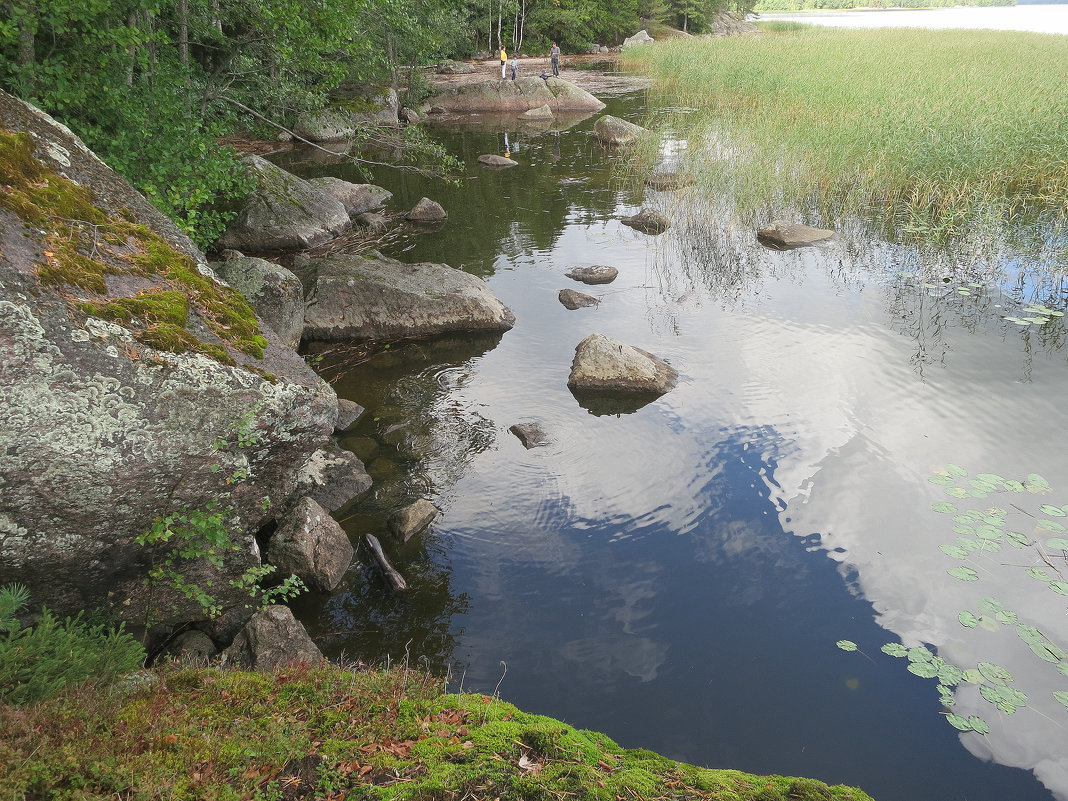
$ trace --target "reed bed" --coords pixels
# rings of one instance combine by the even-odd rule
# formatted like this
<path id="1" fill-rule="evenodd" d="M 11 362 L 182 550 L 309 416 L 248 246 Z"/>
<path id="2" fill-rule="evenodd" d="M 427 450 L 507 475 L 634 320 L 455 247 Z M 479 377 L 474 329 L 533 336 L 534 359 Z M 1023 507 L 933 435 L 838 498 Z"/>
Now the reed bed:
<path id="1" fill-rule="evenodd" d="M 656 125 L 671 136 L 689 142 L 680 168 L 694 173 L 701 189 L 725 196 L 743 217 L 783 207 L 809 209 L 815 223 L 834 224 L 847 214 L 866 213 L 890 224 L 895 231 L 924 238 L 952 233 L 978 219 L 1018 220 L 1022 214 L 1062 218 L 1068 210 L 1068 37 L 1015 32 L 894 29 L 852 31 L 792 26 L 754 36 L 670 41 L 626 52 L 625 66 L 652 77 Z M 655 146 L 635 152 L 635 164 L 648 170 L 659 159 Z"/>

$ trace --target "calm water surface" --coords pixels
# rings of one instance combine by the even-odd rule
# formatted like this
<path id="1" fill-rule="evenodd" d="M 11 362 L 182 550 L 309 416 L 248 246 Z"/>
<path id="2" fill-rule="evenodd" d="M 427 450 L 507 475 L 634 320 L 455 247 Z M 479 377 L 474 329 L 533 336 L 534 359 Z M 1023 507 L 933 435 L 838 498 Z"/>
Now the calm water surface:
<path id="1" fill-rule="evenodd" d="M 913 27 L 936 29 L 984 29 L 1026 31 L 1055 34 L 1068 34 L 1068 4 L 1022 4 L 1013 7 L 908 9 L 858 9 L 831 11 L 788 13 L 763 13 L 758 16 L 762 20 L 786 20 L 826 26 L 856 28 Z"/>
<path id="2" fill-rule="evenodd" d="M 1032 533 L 1037 503 L 1068 503 L 1067 370 L 1063 318 L 1034 331 L 1001 319 L 1035 297 L 1064 306 L 1064 285 L 1043 283 L 1036 263 L 1059 258 L 1057 249 L 1021 257 L 998 249 L 993 259 L 922 253 L 850 232 L 823 248 L 780 253 L 760 248 L 749 228 L 729 223 L 696 230 L 679 223 L 661 238 L 639 235 L 618 221 L 647 203 L 681 214 L 669 195 L 622 188 L 611 176 L 611 158 L 588 138 L 593 117 L 563 130 L 520 129 L 515 121 L 489 119 L 434 134 L 471 165 L 482 152 L 511 153 L 521 166 L 503 172 L 470 167 L 459 188 L 383 170 L 373 178 L 394 192 L 393 208 L 405 210 L 425 194 L 441 201 L 451 216 L 441 231 L 414 235 L 390 247 L 400 259 L 443 261 L 481 276 L 517 316 L 516 328 L 500 337 L 467 337 L 400 347 L 357 366 L 330 352 L 320 366 L 339 392 L 370 409 L 341 442 L 363 458 L 376 481 L 373 497 L 344 516 L 349 534 L 380 533 L 391 508 L 427 496 L 444 511 L 432 532 L 403 545 L 385 543 L 413 590 L 394 597 L 362 553 L 336 593 L 299 600 L 297 610 L 327 653 L 371 660 L 424 656 L 435 671 L 453 665 L 453 686 L 499 693 L 523 707 L 692 763 L 858 784 L 880 801 L 993 801 L 1068 798 L 1068 711 L 1051 697 L 1068 679 L 1032 654 L 1008 625 L 995 632 L 961 627 L 957 615 L 992 595 L 1066 646 L 1065 599 L 1022 572 L 1039 558 L 1033 549 L 992 554 L 982 562 L 982 581 L 967 583 L 946 576 L 959 563 L 938 549 L 955 538 L 954 521 L 930 508 L 947 497 L 927 476 L 947 462 L 1015 478 L 1040 472 L 1061 495 L 985 500 L 1010 508 L 1010 528 Z M 565 386 L 576 343 L 597 331 L 666 357 L 682 374 L 677 389 L 631 414 L 582 407 Z M 1007 667 L 1036 708 L 999 715 L 970 684 L 957 689 L 954 711 L 990 721 L 990 735 L 961 734 L 946 723 L 934 682 L 914 676 L 879 647 L 895 641 L 928 647 L 964 668 L 986 661 Z M 588 288 L 568 280 L 566 269 L 611 263 L 621 274 L 610 286 Z M 539 421 L 553 442 L 527 452 L 507 427 Z M 567 311 L 555 296 L 569 286 L 601 297 L 597 308 Z M 349 168 L 308 159 L 289 163 L 298 172 L 360 179 Z M 609 113 L 639 116 L 641 97 L 613 99 Z M 835 641 L 854 640 L 866 655 L 842 652 Z"/>

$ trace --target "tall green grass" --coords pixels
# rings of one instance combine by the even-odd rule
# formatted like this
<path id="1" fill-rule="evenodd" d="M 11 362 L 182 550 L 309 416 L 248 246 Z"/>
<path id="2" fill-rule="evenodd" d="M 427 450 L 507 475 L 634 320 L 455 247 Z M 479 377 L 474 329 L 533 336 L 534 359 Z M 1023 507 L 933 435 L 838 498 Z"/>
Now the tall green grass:
<path id="1" fill-rule="evenodd" d="M 1013 32 L 892 29 L 847 31 L 816 27 L 747 37 L 681 40 L 626 51 L 626 67 L 654 78 L 651 95 L 664 112 L 654 115 L 673 136 L 688 139 L 687 162 L 681 166 L 697 175 L 701 188 L 728 196 L 742 215 L 784 205 L 810 209 L 826 224 L 858 211 L 872 212 L 898 230 L 926 235 L 950 232 L 980 216 L 1004 219 L 1031 212 L 1049 212 L 1062 217 L 1068 209 L 1068 37 Z"/>

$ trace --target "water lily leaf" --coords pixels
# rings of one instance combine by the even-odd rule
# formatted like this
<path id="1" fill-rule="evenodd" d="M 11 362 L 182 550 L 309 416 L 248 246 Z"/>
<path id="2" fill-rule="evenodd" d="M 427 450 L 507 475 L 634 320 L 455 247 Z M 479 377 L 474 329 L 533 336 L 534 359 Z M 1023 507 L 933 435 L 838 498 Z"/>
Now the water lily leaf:
<path id="1" fill-rule="evenodd" d="M 961 559 L 966 559 L 969 555 L 969 551 L 959 546 L 945 545 L 938 546 L 942 552 L 954 558 Z"/>
<path id="2" fill-rule="evenodd" d="M 1022 319 L 1015 317 L 1011 317 L 1007 316 L 1002 319 L 1006 319 L 1005 320 L 1021 326 L 1026 326 L 1030 325 L 1030 321 L 1026 319 Z"/>
<path id="3" fill-rule="evenodd" d="M 977 684 L 983 682 L 983 675 L 976 669 L 969 669 L 964 671 L 963 680 L 967 682 Z"/>
<path id="4" fill-rule="evenodd" d="M 963 611 L 958 614 L 958 621 L 964 626 L 969 628 L 973 628 L 977 626 L 979 622 L 979 620 L 974 614 L 969 611 Z"/>
<path id="5" fill-rule="evenodd" d="M 1031 541 L 1029 537 L 1019 532 L 1006 532 L 1006 538 L 1010 544 L 1011 544 L 1015 547 L 1026 547 L 1030 545 Z"/>
<path id="6" fill-rule="evenodd" d="M 980 694 L 988 701 L 992 704 L 997 704 L 1000 699 L 1000 697 L 996 689 L 990 685 L 984 684 L 980 686 Z"/>
<path id="7" fill-rule="evenodd" d="M 958 537 L 957 542 L 960 546 L 970 551 L 977 551 L 981 548 L 979 542 L 965 537 Z"/>
<path id="8" fill-rule="evenodd" d="M 1025 491 L 1026 487 L 1023 483 L 1015 480 L 1007 480 L 1002 484 L 1006 490 L 1019 493 Z"/>
<path id="9" fill-rule="evenodd" d="M 1051 490 L 1051 486 L 1048 481 L 1038 474 L 1029 474 L 1025 485 L 1028 490 L 1034 493 L 1047 491 Z"/>
<path id="10" fill-rule="evenodd" d="M 1004 609 L 1004 605 L 999 601 L 992 597 L 983 597 L 978 604 L 978 608 L 981 613 L 990 614 L 994 614 Z"/>
<path id="11" fill-rule="evenodd" d="M 1018 621 L 1018 617 L 1016 613 L 1008 610 L 1003 610 L 995 613 L 995 619 L 1000 623 L 1004 625 L 1015 625 Z"/>
<path id="12" fill-rule="evenodd" d="M 936 670 L 940 670 L 948 664 L 944 658 L 936 655 L 931 660 L 931 664 Z"/>
<path id="13" fill-rule="evenodd" d="M 1003 667 L 993 663 L 985 662 L 979 662 L 977 667 L 982 676 L 992 683 L 997 685 L 1014 680 L 1010 672 Z"/>
<path id="14" fill-rule="evenodd" d="M 1026 573 L 1031 577 L 1040 580 L 1048 582 L 1053 580 L 1052 578 L 1044 569 L 1036 567 L 1032 567 L 1027 569 Z"/>
<path id="15" fill-rule="evenodd" d="M 837 647 L 845 651 L 856 651 L 857 647 L 856 643 L 848 640 L 840 640 L 836 642 Z"/>
<path id="16" fill-rule="evenodd" d="M 1063 517 L 1068 515 L 1062 508 L 1049 504 L 1043 504 L 1040 508 L 1043 513 L 1055 517 Z"/>
<path id="17" fill-rule="evenodd" d="M 968 720 L 956 714 L 951 713 L 946 715 L 946 720 L 955 728 L 961 731 L 971 731 L 971 725 Z"/>
<path id="18" fill-rule="evenodd" d="M 977 581 L 979 577 L 977 572 L 971 568 L 967 567 L 956 567 L 947 571 L 948 574 L 963 581 Z"/>
<path id="19" fill-rule="evenodd" d="M 908 650 L 902 643 L 887 643 L 882 646 L 880 650 L 888 655 L 895 657 L 903 657 L 907 655 Z"/>
<path id="20" fill-rule="evenodd" d="M 1051 694 L 1062 704 L 1068 707 L 1068 692 L 1064 691 L 1055 691 Z"/>
<path id="21" fill-rule="evenodd" d="M 1001 528 L 1005 525 L 1004 514 L 1002 510 L 991 510 L 981 518 L 988 525 Z"/>
<path id="22" fill-rule="evenodd" d="M 945 468 L 945 472 L 952 476 L 959 477 L 963 477 L 967 476 L 967 471 L 958 465 L 954 464 L 947 464 Z"/>
<path id="23" fill-rule="evenodd" d="M 1055 521 L 1043 519 L 1041 519 L 1036 523 L 1036 528 L 1040 530 L 1062 533 L 1068 531 L 1065 526 Z"/>
<path id="24" fill-rule="evenodd" d="M 1064 538 L 1052 538 L 1047 540 L 1045 544 L 1048 549 L 1053 550 L 1068 550 L 1068 539 Z"/>
<path id="25" fill-rule="evenodd" d="M 970 290 L 965 288 L 958 288 L 957 293 L 963 296 L 969 296 L 972 294 Z"/>
<path id="26" fill-rule="evenodd" d="M 972 730 L 982 735 L 988 734 L 990 730 L 989 725 L 981 717 L 972 715 L 968 718 L 968 722 Z"/>
<path id="27" fill-rule="evenodd" d="M 1059 594 L 1068 596 L 1068 582 L 1060 580 L 1050 581 L 1049 585 L 1050 589 Z"/>
<path id="28" fill-rule="evenodd" d="M 913 663 L 924 663 L 929 662 L 933 657 L 932 651 L 923 646 L 919 646 L 909 650 L 907 656 L 908 660 Z"/>
<path id="29" fill-rule="evenodd" d="M 1035 627 L 1021 624 L 1016 627 L 1017 635 L 1026 643 L 1034 643 L 1043 642 L 1045 639 L 1041 632 Z"/>
<path id="30" fill-rule="evenodd" d="M 987 493 L 996 491 L 999 487 L 995 484 L 977 479 L 974 479 L 969 482 L 972 487 L 983 492 Z"/>
<path id="31" fill-rule="evenodd" d="M 989 540 L 997 540 L 1002 536 L 1003 532 L 995 526 L 988 524 L 980 525 L 976 530 L 976 534 L 979 538 Z"/>
<path id="32" fill-rule="evenodd" d="M 938 485 L 946 486 L 954 483 L 954 479 L 945 475 L 935 475 L 928 478 L 928 482 Z"/>
<path id="33" fill-rule="evenodd" d="M 1022 706 L 1026 704 L 1028 697 L 1025 693 L 1011 686 L 1006 686 L 997 688 L 1000 699 L 1007 702 L 1011 703 L 1015 706 Z"/>
<path id="34" fill-rule="evenodd" d="M 937 674 L 937 670 L 930 663 L 924 662 L 914 662 L 909 664 L 907 669 L 911 672 L 923 678 L 934 678 Z"/>
<path id="35" fill-rule="evenodd" d="M 1026 318 L 1029 322 L 1036 324 L 1044 324 L 1049 322 L 1049 318 L 1033 316 Z"/>
<path id="36" fill-rule="evenodd" d="M 957 684 L 963 679 L 964 673 L 960 668 L 952 665 L 946 665 L 939 669 L 937 675 L 940 685 L 940 689 L 945 686 L 953 686 Z"/>
<path id="37" fill-rule="evenodd" d="M 999 700 L 996 704 L 997 709 L 1007 714 L 1014 714 L 1017 709 L 1017 706 L 1005 700 Z"/>
<path id="38" fill-rule="evenodd" d="M 1058 666 L 1058 671 L 1063 675 L 1068 676 L 1068 662 L 1061 662 Z"/>
<path id="39" fill-rule="evenodd" d="M 954 526 L 954 532 L 961 535 L 975 535 L 975 527 L 971 525 L 963 524 L 960 523 Z"/>
<path id="40" fill-rule="evenodd" d="M 1062 311 L 1056 310 L 1052 310 L 1054 311 L 1047 312 L 1052 316 L 1059 317 L 1063 317 L 1065 313 Z"/>
<path id="41" fill-rule="evenodd" d="M 993 552 L 995 553 L 1001 551 L 1001 543 L 993 540 L 982 540 L 980 544 L 983 551 Z"/>
<path id="42" fill-rule="evenodd" d="M 944 491 L 945 494 L 951 497 L 962 499 L 973 497 L 973 491 L 968 489 L 953 486 L 951 487 L 947 487 Z"/>
<path id="43" fill-rule="evenodd" d="M 979 626 L 985 630 L 992 632 L 996 632 L 1001 628 L 994 618 L 982 614 L 979 619 Z"/>
<path id="44" fill-rule="evenodd" d="M 937 288 L 937 285 L 928 282 L 924 282 L 922 285 L 924 288 L 933 289 Z"/>
<path id="45" fill-rule="evenodd" d="M 958 510 L 953 504 L 946 502 L 940 502 L 932 505 L 932 510 L 941 513 L 954 513 Z"/>
<path id="46" fill-rule="evenodd" d="M 997 474 L 985 473 L 980 473 L 976 475 L 977 479 L 996 485 L 1002 483 L 1006 480 L 1001 476 Z"/>

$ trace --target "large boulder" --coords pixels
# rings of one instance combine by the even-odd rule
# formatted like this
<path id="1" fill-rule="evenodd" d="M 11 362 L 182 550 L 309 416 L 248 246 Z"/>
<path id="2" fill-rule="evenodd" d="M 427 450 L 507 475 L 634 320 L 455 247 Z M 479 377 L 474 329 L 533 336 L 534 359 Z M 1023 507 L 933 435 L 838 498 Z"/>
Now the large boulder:
<path id="1" fill-rule="evenodd" d="M 355 217 L 361 214 L 375 211 L 382 208 L 388 200 L 392 198 L 392 193 L 381 187 L 371 184 L 356 184 L 334 177 L 310 178 L 309 183 L 325 192 L 342 203 L 350 217 Z"/>
<path id="2" fill-rule="evenodd" d="M 647 31 L 643 29 L 634 35 L 625 39 L 622 44 L 622 48 L 626 49 L 631 47 L 650 43 L 654 41 L 653 37 L 650 36 Z"/>
<path id="3" fill-rule="evenodd" d="M 316 274 L 305 317 L 305 338 L 311 340 L 388 340 L 423 337 L 457 331 L 506 331 L 515 323 L 514 313 L 492 294 L 481 279 L 443 264 L 428 263 L 406 264 L 378 254 L 369 257 L 338 255 L 322 259 L 301 258 L 300 267 Z"/>
<path id="4" fill-rule="evenodd" d="M 673 388 L 679 374 L 670 365 L 647 351 L 630 346 L 601 334 L 592 334 L 583 340 L 577 347 L 568 384 L 573 390 L 603 392 L 629 392 L 663 394 Z"/>
<path id="5" fill-rule="evenodd" d="M 354 550 L 347 536 L 335 520 L 314 500 L 303 498 L 279 521 L 277 529 L 271 537 L 266 554 L 267 561 L 276 567 L 279 576 L 295 575 L 311 588 L 328 592 L 336 587 L 351 564 Z"/>
<path id="6" fill-rule="evenodd" d="M 302 138 L 314 142 L 344 141 L 351 140 L 356 134 L 356 125 L 352 113 L 343 109 L 331 108 L 302 113 L 298 115 L 292 127 L 293 133 Z"/>
<path id="7" fill-rule="evenodd" d="M 483 154 L 478 157 L 477 161 L 485 166 L 503 168 L 517 166 L 518 162 L 509 158 L 495 154 Z"/>
<path id="8" fill-rule="evenodd" d="M 242 203 L 239 212 L 218 241 L 218 247 L 257 252 L 310 248 L 331 240 L 350 226 L 349 214 L 342 203 L 321 189 L 283 170 L 259 156 L 251 155 L 242 159 L 247 173 L 256 179 L 258 186 Z"/>
<path id="9" fill-rule="evenodd" d="M 256 612 L 240 631 L 230 646 L 223 651 L 224 664 L 260 671 L 270 671 L 294 663 L 319 664 L 324 656 L 287 606 L 272 605 Z"/>
<path id="10" fill-rule="evenodd" d="M 817 228 L 782 220 L 772 221 L 767 227 L 758 231 L 757 236 L 759 242 L 769 248 L 779 250 L 795 249 L 812 245 L 831 239 L 836 234 L 833 230 Z"/>
<path id="11" fill-rule="evenodd" d="M 241 256 L 213 264 L 213 268 L 219 276 L 242 294 L 262 320 L 272 328 L 286 345 L 295 349 L 300 343 L 304 319 L 304 292 L 300 280 L 291 272 L 283 267 L 259 258 Z"/>
<path id="12" fill-rule="evenodd" d="M 707 35 L 714 36 L 722 36 L 756 34 L 761 33 L 760 29 L 753 23 L 747 20 L 743 16 L 728 12 L 718 12 L 713 15 L 712 23 L 707 29 Z"/>
<path id="13" fill-rule="evenodd" d="M 0 91 L 0 383 L 0 586 L 17 581 L 29 586 L 34 604 L 46 604 L 59 615 L 105 606 L 129 621 L 180 622 L 204 617 L 200 604 L 144 582 L 152 562 L 174 557 L 174 541 L 149 549 L 135 543 L 163 515 L 191 516 L 208 524 L 219 515 L 236 547 L 219 570 L 205 560 L 178 560 L 187 583 L 209 589 L 222 607 L 249 599 L 226 580 L 261 564 L 254 536 L 295 493 L 297 467 L 329 440 L 337 414 L 337 395 L 256 315 L 239 292 L 217 279 L 194 244 L 65 128 L 38 110 Z"/>
<path id="14" fill-rule="evenodd" d="M 598 119 L 593 128 L 593 136 L 603 144 L 611 146 L 626 146 L 649 134 L 648 129 L 610 115 L 604 115 Z"/>
<path id="15" fill-rule="evenodd" d="M 437 74 L 448 75 L 471 74 L 476 71 L 476 67 L 470 63 L 447 60 L 438 65 L 435 70 Z"/>
<path id="16" fill-rule="evenodd" d="M 509 81 L 490 80 L 445 89 L 430 99 L 434 106 L 453 113 L 464 113 L 494 111 L 505 112 L 522 112 L 547 106 L 551 112 L 568 111 L 598 111 L 606 106 L 597 98 L 575 85 L 557 78 L 545 78 L 530 77 Z"/>

